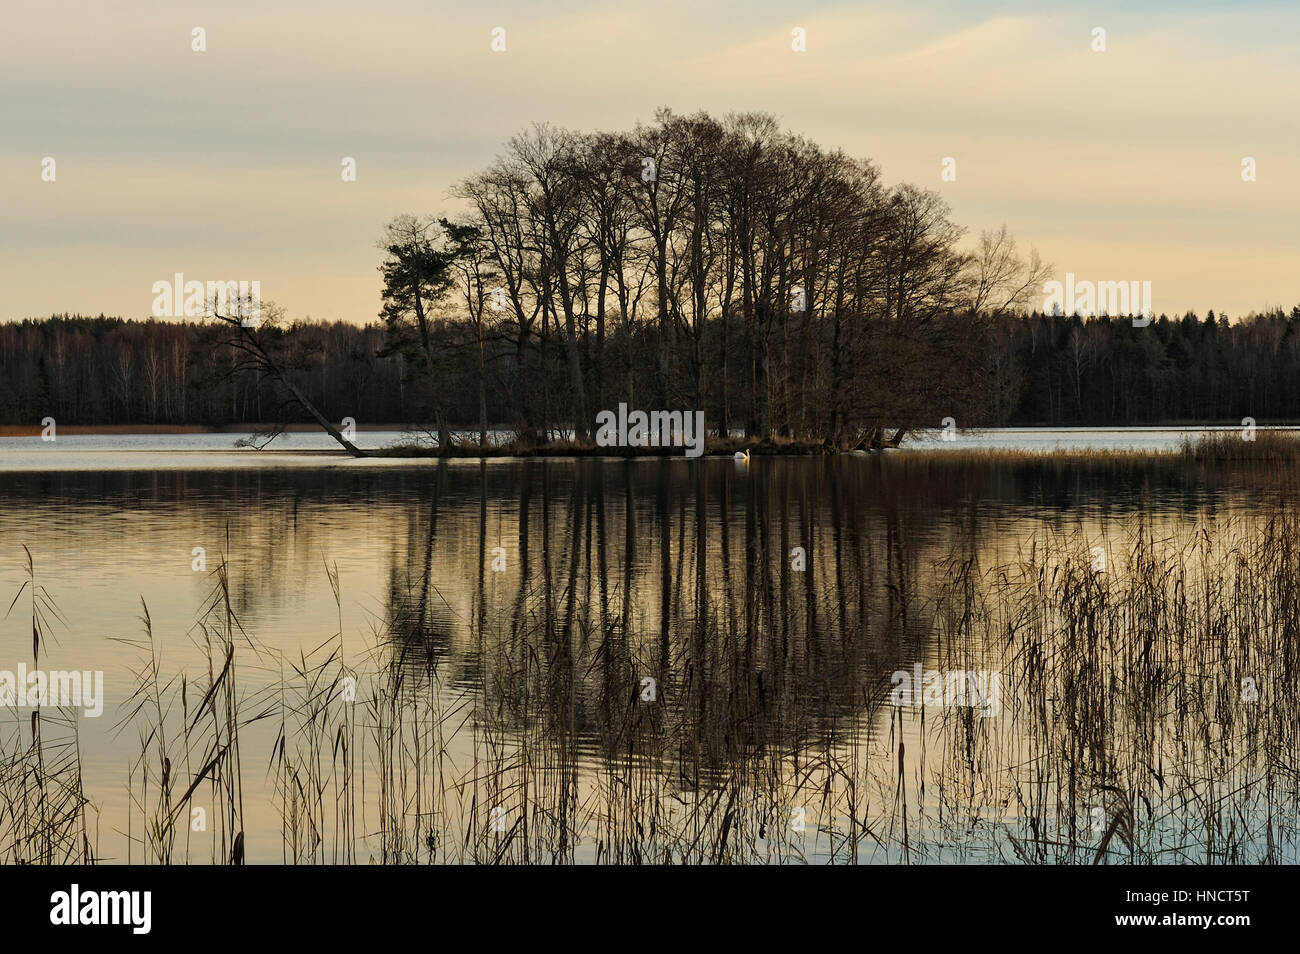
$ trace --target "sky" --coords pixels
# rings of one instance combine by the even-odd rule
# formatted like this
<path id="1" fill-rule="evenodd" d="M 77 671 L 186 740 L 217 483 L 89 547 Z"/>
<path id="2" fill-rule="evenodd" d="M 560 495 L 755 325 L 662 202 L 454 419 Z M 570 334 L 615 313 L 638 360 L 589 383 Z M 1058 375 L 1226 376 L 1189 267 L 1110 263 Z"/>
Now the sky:
<path id="1" fill-rule="evenodd" d="M 1155 312 L 1244 313 L 1300 303 L 1300 5 L 1291 2 L 781 2 L 396 2 L 44 2 L 8 8 L 0 44 L 0 321 L 66 312 L 148 318 L 159 280 L 252 281 L 294 317 L 368 322 L 379 310 L 378 240 L 384 223 L 399 213 L 454 213 L 448 187 L 492 162 L 510 137 L 538 120 L 579 130 L 630 128 L 665 105 L 680 113 L 764 110 L 794 132 L 880 164 L 886 184 L 908 181 L 941 192 L 970 237 L 1005 224 L 1023 248 L 1036 247 L 1058 280 L 1150 281 Z M 343 157 L 356 159 L 356 181 L 342 181 Z M 955 182 L 941 178 L 943 158 L 955 159 Z M 806 32 L 806 52 L 792 50 L 793 29 Z M 505 52 L 491 50 L 496 27 L 505 28 Z M 1242 181 L 1245 158 L 1254 159 L 1255 181 Z M 205 51 L 193 50 L 195 28 L 204 30 Z"/>

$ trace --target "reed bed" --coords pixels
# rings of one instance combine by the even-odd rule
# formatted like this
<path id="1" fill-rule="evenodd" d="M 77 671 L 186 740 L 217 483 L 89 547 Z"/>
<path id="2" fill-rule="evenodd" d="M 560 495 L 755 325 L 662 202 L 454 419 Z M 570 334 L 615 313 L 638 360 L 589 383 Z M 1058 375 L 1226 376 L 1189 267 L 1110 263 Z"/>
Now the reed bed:
<path id="1" fill-rule="evenodd" d="M 1243 462 L 1292 463 L 1300 459 L 1300 435 L 1294 430 L 1257 429 L 1253 428 L 1236 428 L 1202 434 L 1194 438 L 1184 437 L 1179 451 L 1183 458 L 1201 463 Z"/>

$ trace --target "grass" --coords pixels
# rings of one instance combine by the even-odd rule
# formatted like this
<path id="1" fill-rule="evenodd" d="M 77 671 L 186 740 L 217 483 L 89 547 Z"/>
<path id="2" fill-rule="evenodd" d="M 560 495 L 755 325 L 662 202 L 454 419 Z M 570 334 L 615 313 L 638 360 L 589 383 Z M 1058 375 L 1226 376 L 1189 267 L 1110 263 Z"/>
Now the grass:
<path id="1" fill-rule="evenodd" d="M 1179 452 L 1184 458 L 1201 463 L 1256 461 L 1275 463 L 1289 463 L 1300 460 L 1300 434 L 1290 430 L 1248 429 L 1237 428 L 1229 430 L 1210 432 L 1193 439 L 1185 437 Z"/>

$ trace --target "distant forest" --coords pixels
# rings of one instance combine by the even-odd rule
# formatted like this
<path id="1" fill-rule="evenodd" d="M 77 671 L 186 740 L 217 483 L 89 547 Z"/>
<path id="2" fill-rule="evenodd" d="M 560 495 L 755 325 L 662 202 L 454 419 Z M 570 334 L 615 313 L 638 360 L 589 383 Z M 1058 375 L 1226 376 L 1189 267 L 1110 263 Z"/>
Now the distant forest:
<path id="1" fill-rule="evenodd" d="M 1186 421 L 1300 420 L 1300 310 L 1300 306 L 1229 322 L 1221 316 L 1158 317 L 1148 327 L 1133 327 L 1129 319 L 1009 315 L 998 319 L 990 337 L 998 345 L 983 356 L 998 399 L 996 406 L 970 418 L 957 406 L 917 426 L 938 426 L 942 416 L 952 416 L 962 425 L 1124 425 Z M 279 420 L 308 421 L 307 415 L 283 404 L 271 384 L 250 371 L 228 372 L 237 359 L 218 344 L 223 330 L 211 324 L 58 316 L 0 325 L 0 424 L 35 425 L 47 415 L 64 424 L 253 424 Z M 401 355 L 381 356 L 388 338 L 384 326 L 335 323 L 298 323 L 280 333 L 299 355 L 290 374 L 321 411 L 335 421 L 349 415 L 361 423 L 420 424 L 430 421 L 427 394 L 410 386 Z M 442 368 L 446 418 L 453 427 L 473 429 L 479 422 L 472 339 L 453 323 L 436 328 L 440 352 L 461 358 Z M 513 426 L 511 345 L 496 339 L 489 349 L 488 419 L 493 426 Z M 550 372 L 538 394 L 538 420 L 560 425 L 572 410 L 560 342 L 548 347 Z M 652 366 L 633 360 L 633 396 L 651 391 Z M 627 398 L 616 385 L 592 393 L 597 410 Z M 584 340 L 583 352 L 596 364 L 595 341 Z M 608 363 L 621 373 L 605 377 L 620 381 L 623 363 L 615 355 Z M 637 341 L 633 356 L 646 356 L 651 345 Z M 743 407 L 737 406 L 736 427 L 744 426 Z"/>
<path id="2" fill-rule="evenodd" d="M 1300 306 L 1230 321 L 1214 314 L 1160 317 L 1139 328 L 1127 317 L 1042 315 L 1050 269 L 1033 251 L 1022 256 L 1004 226 L 967 242 L 940 195 L 908 184 L 886 187 L 876 166 L 784 131 L 765 113 L 681 116 L 664 110 L 627 131 L 578 133 L 539 124 L 511 139 L 496 162 L 454 187 L 460 216 L 401 215 L 385 226 L 376 252 L 383 290 L 370 324 L 294 322 L 268 302 L 253 329 L 214 306 L 188 323 L 63 316 L 0 325 L 0 423 L 34 425 L 50 415 L 62 424 L 272 424 L 311 420 L 406 425 L 440 431 L 507 428 L 525 443 L 541 443 L 561 432 L 587 443 L 601 409 L 703 410 L 708 429 L 845 446 L 875 446 L 952 417 L 959 425 L 1125 425 L 1163 422 L 1300 420 Z"/>

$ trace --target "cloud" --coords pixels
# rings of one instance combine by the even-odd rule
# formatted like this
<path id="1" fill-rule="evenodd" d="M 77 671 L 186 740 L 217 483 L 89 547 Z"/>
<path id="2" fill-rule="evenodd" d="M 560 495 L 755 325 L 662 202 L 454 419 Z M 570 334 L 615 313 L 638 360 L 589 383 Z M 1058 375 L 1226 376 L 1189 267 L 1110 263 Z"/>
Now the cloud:
<path id="1" fill-rule="evenodd" d="M 440 10 L 406 1 L 378 10 L 353 3 L 241 2 L 189 10 L 138 0 L 112 6 L 57 2 L 10 14 L 11 51 L 0 65 L 7 94 L 0 106 L 0 203 L 6 211 L 1 270 L 9 318 L 73 309 L 141 314 L 139 286 L 175 271 L 253 270 L 293 312 L 366 321 L 377 308 L 375 235 L 398 211 L 443 211 L 451 183 L 490 162 L 510 136 L 536 119 L 581 128 L 627 128 L 665 104 L 683 112 L 764 109 L 801 134 L 881 163 L 886 178 L 943 190 L 957 219 L 973 231 L 1003 223 L 1059 266 L 1080 259 L 1099 275 L 1138 276 L 1154 261 L 1176 309 L 1216 304 L 1241 313 L 1266 301 L 1300 299 L 1291 266 L 1300 198 L 1300 132 L 1294 122 L 1299 11 L 1283 6 L 1003 4 L 866 5 L 671 2 L 624 7 L 592 2 L 500 3 Z M 39 181 L 40 158 L 51 154 L 60 163 L 57 183 Z M 344 185 L 337 174 L 342 156 L 357 158 L 358 182 Z M 1248 154 L 1259 161 L 1259 182 L 1240 181 L 1240 160 Z M 493 26 L 507 28 L 508 52 L 489 51 Z M 956 157 L 958 181 L 940 182 L 939 161 Z M 207 29 L 208 52 L 190 51 L 190 29 Z M 808 52 L 791 52 L 790 30 L 807 30 Z M 1107 52 L 1090 51 L 1091 29 L 1107 29 Z"/>

